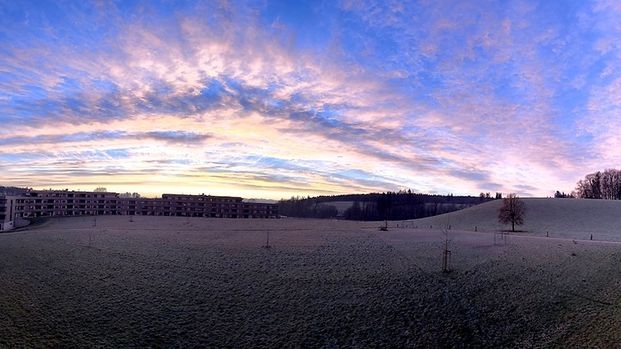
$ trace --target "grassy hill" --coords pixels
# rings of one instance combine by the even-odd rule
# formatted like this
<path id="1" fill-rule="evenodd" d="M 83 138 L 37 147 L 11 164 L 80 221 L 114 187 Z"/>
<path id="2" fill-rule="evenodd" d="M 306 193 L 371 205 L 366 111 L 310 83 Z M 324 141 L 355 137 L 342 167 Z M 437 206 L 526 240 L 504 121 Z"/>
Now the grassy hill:
<path id="1" fill-rule="evenodd" d="M 605 200 L 567 199 L 528 198 L 524 200 L 526 208 L 524 223 L 519 229 L 536 236 L 545 236 L 547 231 L 553 237 L 563 237 L 579 239 L 589 239 L 592 233 L 595 240 L 621 241 L 621 201 Z M 451 229 L 468 230 L 474 230 L 475 225 L 479 231 L 492 231 L 510 228 L 498 223 L 497 216 L 498 210 L 503 200 L 496 200 L 458 211 L 432 217 L 408 221 L 420 228 L 432 226 L 434 229 L 451 225 Z"/>

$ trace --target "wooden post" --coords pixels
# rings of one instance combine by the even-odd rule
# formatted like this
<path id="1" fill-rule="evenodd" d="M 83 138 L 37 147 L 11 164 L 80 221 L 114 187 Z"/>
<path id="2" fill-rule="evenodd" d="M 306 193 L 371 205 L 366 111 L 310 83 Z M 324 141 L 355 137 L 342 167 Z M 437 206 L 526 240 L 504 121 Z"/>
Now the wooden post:
<path id="1" fill-rule="evenodd" d="M 448 248 L 448 238 L 446 238 L 445 241 L 445 247 L 443 252 L 442 271 L 444 273 L 449 273 L 450 271 L 450 264 L 449 266 L 450 260 L 450 256 L 451 252 Z"/>

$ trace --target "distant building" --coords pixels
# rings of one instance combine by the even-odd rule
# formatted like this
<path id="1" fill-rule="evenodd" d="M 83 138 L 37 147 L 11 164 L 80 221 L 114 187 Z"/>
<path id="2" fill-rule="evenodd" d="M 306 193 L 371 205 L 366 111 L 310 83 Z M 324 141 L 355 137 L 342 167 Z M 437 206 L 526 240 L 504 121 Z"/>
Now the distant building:
<path id="1" fill-rule="evenodd" d="M 161 198 L 142 198 L 137 195 L 126 196 L 111 192 L 98 191 L 94 192 L 59 190 L 29 190 L 19 196 L 0 196 L 0 231 L 14 228 L 16 219 L 20 220 L 41 217 L 54 217 L 96 215 L 133 215 L 166 216 L 201 217 L 224 218 L 279 218 L 276 204 L 249 202 L 244 202 L 242 197 L 233 197 L 201 195 L 164 194 Z"/>

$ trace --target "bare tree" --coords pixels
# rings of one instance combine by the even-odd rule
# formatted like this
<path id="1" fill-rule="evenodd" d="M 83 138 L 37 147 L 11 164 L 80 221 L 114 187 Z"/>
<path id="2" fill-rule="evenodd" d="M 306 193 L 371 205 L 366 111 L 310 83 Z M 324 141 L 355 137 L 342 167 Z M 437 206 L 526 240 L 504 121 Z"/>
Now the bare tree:
<path id="1" fill-rule="evenodd" d="M 606 169 L 604 172 L 598 171 L 594 173 L 586 175 L 584 179 L 577 182 L 576 192 L 577 196 L 581 198 L 596 199 L 621 200 L 621 170 L 611 169 Z"/>
<path id="2" fill-rule="evenodd" d="M 510 194 L 505 198 L 503 200 L 503 204 L 499 210 L 498 217 L 498 221 L 503 224 L 511 223 L 512 227 L 512 231 L 515 231 L 515 225 L 522 225 L 524 221 L 525 207 L 524 202 L 515 194 Z"/>

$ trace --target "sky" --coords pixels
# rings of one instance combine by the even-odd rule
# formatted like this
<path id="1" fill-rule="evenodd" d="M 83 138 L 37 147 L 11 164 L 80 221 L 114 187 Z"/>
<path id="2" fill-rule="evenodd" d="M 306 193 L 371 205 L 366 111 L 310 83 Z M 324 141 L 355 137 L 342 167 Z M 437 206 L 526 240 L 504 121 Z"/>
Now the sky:
<path id="1" fill-rule="evenodd" d="M 91 190 L 102 186 L 111 191 L 157 195 L 163 193 L 200 193 L 274 199 L 300 195 L 325 195 L 407 189 L 417 192 L 444 194 L 515 193 L 524 196 L 549 196 L 556 190 L 571 191 L 579 179 L 594 171 L 617 167 L 621 162 L 621 2 L 615 1 L 275 1 L 0 1 L 0 185 Z"/>

